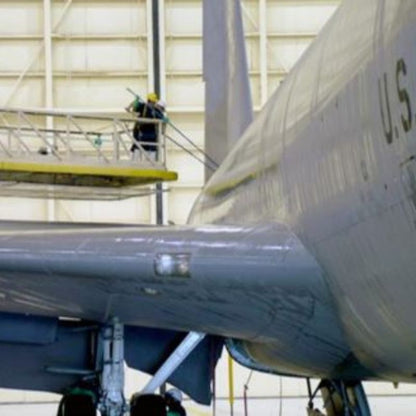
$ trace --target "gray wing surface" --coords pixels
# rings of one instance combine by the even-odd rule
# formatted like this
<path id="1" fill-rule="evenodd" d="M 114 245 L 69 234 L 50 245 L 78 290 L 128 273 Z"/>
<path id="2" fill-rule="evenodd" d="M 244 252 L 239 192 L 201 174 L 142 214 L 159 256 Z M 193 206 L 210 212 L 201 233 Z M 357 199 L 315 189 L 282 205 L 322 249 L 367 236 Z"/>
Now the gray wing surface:
<path id="1" fill-rule="evenodd" d="M 278 372 L 307 375 L 328 374 L 345 360 L 349 352 L 340 330 L 330 297 L 318 265 L 299 240 L 284 224 L 271 223 L 253 226 L 219 225 L 170 227 L 81 227 L 77 226 L 19 227 L 5 227 L 0 233 L 0 312 L 52 317 L 68 317 L 104 323 L 115 316 L 127 326 L 179 331 L 198 331 L 240 341 L 240 347 L 234 351 L 245 364 L 254 368 L 268 368 Z"/>
<path id="2" fill-rule="evenodd" d="M 316 264 L 296 238 L 285 226 L 276 223 L 253 227 L 214 226 L 135 228 L 122 227 L 34 229 L 6 229 L 0 233 L 0 311 L 52 316 L 67 316 L 104 322 L 115 315 L 127 324 L 181 330 L 197 330 L 212 334 L 249 339 L 260 337 L 273 337 L 273 324 L 282 305 L 289 303 L 293 316 L 299 320 L 311 315 L 311 302 L 318 299 L 322 303 L 330 303 Z"/>
<path id="3" fill-rule="evenodd" d="M 265 335 L 272 324 L 281 299 L 288 299 L 293 293 L 292 308 L 296 314 L 309 313 L 301 302 L 297 310 L 296 291 L 308 290 L 312 298 L 321 298 L 325 290 L 317 286 L 316 269 L 311 273 L 311 259 L 306 257 L 294 237 L 282 225 L 267 225 L 260 227 L 231 227 L 223 226 L 140 228 L 110 227 L 72 228 L 63 227 L 40 229 L 30 226 L 28 230 L 7 228 L 0 233 L 0 311 L 52 316 L 67 316 L 103 322 L 116 315 L 127 324 L 181 330 L 195 330 L 247 339 Z"/>

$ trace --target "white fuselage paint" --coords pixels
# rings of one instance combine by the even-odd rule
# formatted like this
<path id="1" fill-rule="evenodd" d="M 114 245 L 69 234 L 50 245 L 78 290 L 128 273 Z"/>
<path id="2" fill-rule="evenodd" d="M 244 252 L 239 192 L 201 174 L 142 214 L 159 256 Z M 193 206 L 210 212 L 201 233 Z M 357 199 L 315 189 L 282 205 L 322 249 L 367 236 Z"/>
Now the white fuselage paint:
<path id="1" fill-rule="evenodd" d="M 409 0 L 350 0 L 343 3 L 337 13 L 278 90 L 207 185 L 191 214 L 191 223 L 258 223 L 273 221 L 287 224 L 314 256 L 324 271 L 325 279 L 332 294 L 342 326 L 352 351 L 365 366 L 383 377 L 395 380 L 411 380 L 416 369 L 416 82 L 416 2 Z"/>

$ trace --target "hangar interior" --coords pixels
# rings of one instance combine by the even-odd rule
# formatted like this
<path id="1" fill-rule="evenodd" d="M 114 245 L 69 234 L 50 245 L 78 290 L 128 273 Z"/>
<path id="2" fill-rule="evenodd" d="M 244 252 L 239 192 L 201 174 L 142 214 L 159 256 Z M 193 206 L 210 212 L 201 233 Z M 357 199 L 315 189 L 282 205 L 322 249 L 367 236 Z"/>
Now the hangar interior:
<path id="1" fill-rule="evenodd" d="M 142 96 L 154 89 L 151 0 L 1 0 L 0 5 L 0 107 L 29 110 L 51 110 L 96 115 L 104 113 L 113 117 L 126 116 L 125 108 L 133 98 L 126 88 L 130 88 Z M 242 0 L 249 71 L 254 111 L 258 112 L 337 7 L 339 0 Z M 169 119 L 200 147 L 204 147 L 204 85 L 202 67 L 202 0 L 159 0 L 160 16 L 159 27 L 160 35 L 161 97 L 166 100 Z M 98 200 L 51 199 L 14 197 L 13 193 L 1 198 L 0 219 L 29 220 L 104 222 L 143 224 L 156 224 L 156 204 L 153 185 L 147 185 L 143 196 L 112 201 Z M 304 414 L 306 387 L 305 381 L 251 373 L 235 363 L 234 370 L 234 413 L 245 415 L 243 395 L 248 394 L 248 414 Z M 184 224 L 194 201 L 204 183 L 204 165 L 189 154 L 193 149 L 176 130 L 168 130 L 169 135 L 184 146 L 179 147 L 171 142 L 167 144 L 166 166 L 168 170 L 178 172 L 178 180 L 164 184 L 163 203 L 165 223 Z M 1 415 L 53 415 L 58 396 L 31 392 L 1 391 Z M 415 400 L 416 388 L 407 385 L 395 391 L 391 386 L 379 383 L 366 385 L 375 414 L 391 414 L 391 409 Z M 215 409 L 217 415 L 230 414 L 228 362 L 224 354 L 217 370 L 217 397 Z M 128 395 L 145 383 L 146 375 L 130 372 L 128 376 Z M 189 415 L 213 415 L 213 409 L 185 402 Z M 37 125 L 46 128 L 57 127 L 48 115 L 37 115 Z M 9 120 L 3 115 L 0 125 L 6 126 Z"/>

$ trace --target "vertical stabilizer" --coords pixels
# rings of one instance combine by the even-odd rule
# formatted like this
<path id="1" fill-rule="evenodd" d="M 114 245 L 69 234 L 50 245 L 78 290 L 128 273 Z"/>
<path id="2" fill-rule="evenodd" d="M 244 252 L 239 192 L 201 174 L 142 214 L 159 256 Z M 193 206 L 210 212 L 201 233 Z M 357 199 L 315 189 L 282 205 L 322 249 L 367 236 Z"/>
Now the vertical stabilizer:
<path id="1" fill-rule="evenodd" d="M 248 75 L 248 71 L 240 0 L 204 0 L 203 5 L 203 65 L 205 85 L 205 135 L 206 153 L 219 164 L 220 164 L 234 144 L 252 120 L 252 103 Z M 210 177 L 211 171 L 206 170 L 206 179 Z"/>

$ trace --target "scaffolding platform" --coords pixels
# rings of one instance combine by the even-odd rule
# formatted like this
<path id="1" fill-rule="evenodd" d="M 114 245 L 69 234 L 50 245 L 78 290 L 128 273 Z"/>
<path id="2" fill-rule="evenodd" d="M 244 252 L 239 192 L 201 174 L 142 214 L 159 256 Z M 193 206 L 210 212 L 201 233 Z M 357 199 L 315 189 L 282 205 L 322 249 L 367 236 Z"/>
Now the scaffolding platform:
<path id="1" fill-rule="evenodd" d="M 143 185 L 177 180 L 177 173 L 166 169 L 166 139 L 164 133 L 164 123 L 160 120 L 139 119 L 131 115 L 121 118 L 105 115 L 68 113 L 53 111 L 38 111 L 23 109 L 0 108 L 0 196 L 78 199 L 120 199 L 148 194 L 148 190 L 143 189 Z M 157 131 L 157 142 L 152 144 L 139 142 L 133 138 L 132 131 L 135 123 L 155 123 Z M 132 152 L 133 143 L 137 149 Z M 154 148 L 149 151 L 149 146 Z"/>

